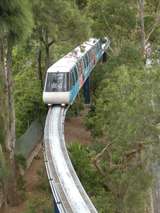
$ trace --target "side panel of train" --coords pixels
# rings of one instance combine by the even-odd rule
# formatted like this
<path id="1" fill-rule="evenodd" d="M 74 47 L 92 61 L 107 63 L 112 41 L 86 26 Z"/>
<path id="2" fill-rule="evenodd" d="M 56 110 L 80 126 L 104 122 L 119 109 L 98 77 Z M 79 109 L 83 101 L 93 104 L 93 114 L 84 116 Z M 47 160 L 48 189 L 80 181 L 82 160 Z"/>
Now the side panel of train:
<path id="1" fill-rule="evenodd" d="M 87 78 L 89 77 L 90 73 L 93 69 L 97 63 L 102 57 L 104 53 L 104 52 L 101 47 L 101 43 L 99 42 L 96 43 L 94 47 L 89 50 L 77 63 L 75 67 L 72 69 L 71 73 L 72 73 L 71 75 L 75 76 L 75 79 L 77 79 L 73 85 L 73 86 L 70 92 L 70 96 L 69 100 L 70 104 L 72 104 L 78 93 L 80 89 L 83 85 Z M 77 77 L 77 72 L 78 74 L 78 80 Z"/>

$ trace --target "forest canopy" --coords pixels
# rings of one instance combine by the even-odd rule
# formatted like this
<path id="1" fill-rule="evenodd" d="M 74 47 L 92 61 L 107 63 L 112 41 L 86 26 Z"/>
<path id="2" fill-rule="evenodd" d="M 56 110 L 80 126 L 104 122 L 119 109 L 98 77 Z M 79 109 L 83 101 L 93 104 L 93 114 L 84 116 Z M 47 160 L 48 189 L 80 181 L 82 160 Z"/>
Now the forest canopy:
<path id="1" fill-rule="evenodd" d="M 0 189 L 3 193 L 5 202 L 12 206 L 17 204 L 14 194 L 20 197 L 18 186 L 19 174 L 15 152 L 15 145 L 18 138 L 24 133 L 34 120 L 43 120 L 47 112 L 46 108 L 42 102 L 42 94 L 46 72 L 49 66 L 86 40 L 92 37 L 101 38 L 106 36 L 111 40 L 111 45 L 107 55 L 107 63 L 97 65 L 90 78 L 91 84 L 90 88 L 92 99 L 87 116 L 83 117 L 85 125 L 92 135 L 92 140 L 89 146 L 71 143 L 68 148 L 71 159 L 79 177 L 99 212 L 106 213 L 135 213 L 150 212 L 151 205 L 150 192 L 154 182 L 154 176 L 152 172 L 152 166 L 157 164 L 159 160 L 159 130 L 160 116 L 159 112 L 160 94 L 159 78 L 160 54 L 160 2 L 156 0 L 139 0 L 135 1 L 121 0 L 44 0 L 0 0 L 0 7 L 0 136 Z M 81 94 L 69 112 L 69 116 L 75 116 L 84 108 Z M 51 194 L 47 187 L 47 193 Z"/>

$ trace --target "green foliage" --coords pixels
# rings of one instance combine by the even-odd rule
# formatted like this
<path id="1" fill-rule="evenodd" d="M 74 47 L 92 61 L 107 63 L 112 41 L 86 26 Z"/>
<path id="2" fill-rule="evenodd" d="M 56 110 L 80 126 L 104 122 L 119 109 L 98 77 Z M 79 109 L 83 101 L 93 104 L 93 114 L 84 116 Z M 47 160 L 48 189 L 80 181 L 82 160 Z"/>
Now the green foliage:
<path id="1" fill-rule="evenodd" d="M 53 212 L 53 208 L 50 202 L 48 197 L 45 196 L 41 197 L 43 196 L 39 197 L 41 196 L 36 196 L 31 198 L 30 198 L 28 202 L 27 209 L 22 213 L 51 213 Z"/>
<path id="2" fill-rule="evenodd" d="M 96 125 L 96 129 L 101 129 L 100 134 L 102 134 L 102 130 L 106 135 L 106 129 L 108 129 L 108 124 L 111 128 L 112 125 L 112 129 L 107 131 L 113 131 L 112 135 L 116 133 L 114 131 L 117 129 L 119 131 L 116 131 L 117 139 L 119 139 L 118 132 L 120 131 L 118 127 L 122 126 L 121 127 L 121 131 L 124 131 L 127 127 L 131 128 L 129 134 L 135 134 L 135 132 L 138 136 L 144 132 L 144 136 L 146 135 L 145 130 L 142 131 L 145 125 L 149 125 L 148 120 L 153 117 L 153 119 L 155 115 L 153 112 L 150 102 L 152 96 L 152 92 L 151 87 L 153 87 L 152 82 L 151 76 L 155 74 L 157 77 L 157 71 L 149 73 L 145 70 L 141 69 L 129 69 L 123 66 L 118 69 L 109 75 L 107 75 L 107 79 L 103 80 L 102 86 L 103 90 L 101 90 L 101 94 L 96 102 L 97 109 L 95 119 L 99 118 L 98 122 L 93 121 L 93 124 Z M 149 122 L 155 122 L 152 118 Z M 129 141 L 127 137 L 124 142 Z M 104 123 L 102 119 L 106 118 Z M 134 139 L 136 142 L 136 135 Z M 148 131 L 148 129 L 144 128 Z M 113 137 L 115 138 L 115 134 Z"/>
<path id="3" fill-rule="evenodd" d="M 57 0 L 36 0 L 32 2 L 32 11 L 28 0 L 0 0 L 0 38 L 9 38 L 12 44 L 26 37 L 30 34 L 33 27 L 33 15 L 34 19 L 34 29 L 31 36 L 27 41 L 19 43 L 13 50 L 13 70 L 15 85 L 14 97 L 15 101 L 16 121 L 16 127 L 17 137 L 24 133 L 24 132 L 33 120 L 44 115 L 46 111 L 41 100 L 42 93 L 37 71 L 38 69 L 37 58 L 40 49 L 41 52 L 41 70 L 45 70 L 47 52 L 45 48 L 50 48 L 51 58 L 54 62 L 72 49 L 72 48 L 92 35 L 102 37 L 107 35 L 111 38 L 113 50 L 107 64 L 104 65 L 100 64 L 93 73 L 91 84 L 93 96 L 93 104 L 87 118 L 86 125 L 90 128 L 95 140 L 95 142 L 91 148 L 74 143 L 69 146 L 70 155 L 78 175 L 97 207 L 99 212 L 122 213 L 134 212 L 139 213 L 144 212 L 144 205 L 147 195 L 147 190 L 151 185 L 152 179 L 148 170 L 148 165 L 160 155 L 156 149 L 158 145 L 159 125 L 160 121 L 159 110 L 160 97 L 159 92 L 160 88 L 159 84 L 160 78 L 158 68 L 154 68 L 150 70 L 143 70 L 143 62 L 139 46 L 139 21 L 137 17 L 137 6 L 135 1 L 121 0 L 123 1 L 111 0 Z M 36 189 L 43 193 L 43 197 L 36 197 L 29 199 L 28 204 L 27 213 L 42 212 L 51 212 L 51 206 L 48 195 L 50 191 L 46 177 L 44 179 L 44 171 L 39 171 L 39 184 Z M 144 19 L 145 23 L 146 35 L 154 24 L 159 2 L 155 0 L 145 0 L 145 15 Z M 81 94 L 69 112 L 69 116 L 77 115 L 83 107 Z M 0 181 L 4 180 L 7 174 L 3 153 L 0 152 Z M 96 156 L 108 143 L 110 145 L 98 161 L 99 170 L 94 164 L 93 160 Z M 3 96 L 2 81 L 0 83 L 0 121 L 3 121 L 4 117 L 1 102 Z M 150 40 L 156 43 L 157 48 L 157 39 L 160 33 L 158 24 L 151 36 Z M 0 122 L 0 143 L 4 142 L 3 122 Z M 21 165 L 25 167 L 25 162 L 21 155 L 15 158 Z M 24 184 L 22 179 L 19 179 L 20 189 L 23 191 Z M 43 77 L 46 71 L 42 71 Z M 152 143 L 152 154 L 150 151 Z"/>
<path id="4" fill-rule="evenodd" d="M 83 94 L 82 95 L 83 91 L 83 88 L 81 92 L 80 90 L 80 92 L 76 98 L 73 105 L 71 105 L 66 115 L 67 117 L 71 117 L 79 115 L 79 114 L 84 108 L 84 103 L 83 105 L 84 101 Z"/>
<path id="5" fill-rule="evenodd" d="M 18 175 L 17 180 L 17 187 L 18 195 L 20 198 L 21 202 L 24 201 L 26 201 L 26 182 L 24 178 L 24 176 L 20 175 Z"/>
<path id="6" fill-rule="evenodd" d="M 118 54 L 114 59 L 116 61 L 117 65 L 118 66 L 122 65 L 133 66 L 138 68 L 143 66 L 144 65 L 143 60 L 143 59 L 138 48 L 136 44 L 131 42 L 126 42 L 121 48 Z"/>
<path id="7" fill-rule="evenodd" d="M 1 0 L 0 3 L 0 26 L 1 24 L 0 35 L 3 36 L 8 35 L 12 41 L 18 40 L 23 38 L 26 37 L 31 30 L 33 24 L 31 10 L 28 0 L 11 0 L 5 1 L 7 0 Z"/>
<path id="8" fill-rule="evenodd" d="M 20 166 L 25 170 L 27 165 L 26 164 L 26 160 L 22 154 L 19 154 L 15 156 L 16 163 Z"/>
<path id="9" fill-rule="evenodd" d="M 132 67 L 141 68 L 143 67 L 143 60 L 140 53 L 138 48 L 132 43 L 130 42 L 126 42 L 126 43 L 123 47 L 119 48 L 118 52 L 114 53 L 114 55 L 108 55 L 108 58 L 106 63 L 99 63 L 96 67 L 94 71 L 91 75 L 91 90 L 93 98 L 92 97 L 93 102 L 92 100 L 93 105 L 96 99 L 99 95 L 99 93 L 103 88 L 102 80 L 105 79 L 107 79 L 110 74 L 111 73 L 119 69 L 119 66 L 124 65 Z M 94 106 L 92 106 L 91 112 L 93 110 Z"/>
<path id="10" fill-rule="evenodd" d="M 123 67 L 118 69 L 105 80 L 103 81 L 102 86 L 104 88 L 101 92 L 100 98 L 97 101 L 97 105 L 99 109 L 103 111 L 102 114 L 100 111 L 96 112 L 96 116 L 99 117 L 99 122 L 102 119 L 98 115 L 100 114 L 106 117 L 108 121 L 105 122 L 117 129 L 116 123 L 114 123 L 116 117 L 117 120 L 117 125 L 122 125 L 121 128 L 124 127 L 123 132 L 129 124 L 133 120 L 132 126 L 137 126 L 129 133 L 133 134 L 138 131 L 142 133 L 142 129 L 144 128 L 145 124 L 147 125 L 149 119 L 148 117 L 152 118 L 150 121 L 154 123 L 153 118 L 156 118 L 152 108 L 151 103 L 153 89 L 153 85 L 159 86 L 151 81 L 155 78 L 153 75 L 157 76 L 157 70 L 148 74 L 146 70 L 140 69 L 130 69 Z M 124 121 L 118 120 L 122 118 Z M 104 125 L 102 121 L 101 125 Z M 105 128 L 107 129 L 107 125 Z"/>
<path id="11" fill-rule="evenodd" d="M 150 70 L 146 70 L 142 68 L 136 68 L 124 66 L 117 66 L 111 73 L 107 74 L 103 81 L 101 81 L 101 86 L 98 92 L 95 106 L 92 110 L 88 117 L 87 124 L 93 135 L 99 142 L 102 141 L 104 145 L 109 146 L 99 160 L 99 167 L 104 175 L 100 171 L 105 188 L 105 189 L 108 204 L 102 207 L 106 209 L 101 212 L 135 212 L 135 205 L 136 207 L 136 212 L 142 213 L 144 210 L 148 194 L 148 189 L 151 185 L 152 179 L 151 175 L 149 171 L 149 166 L 153 160 L 155 160 L 157 146 L 159 142 L 157 127 L 159 120 L 159 110 L 160 98 L 159 93 L 160 89 L 159 84 L 159 72 L 157 67 Z M 150 152 L 151 148 L 152 145 L 152 152 Z"/>
<path id="12" fill-rule="evenodd" d="M 35 47 L 36 45 L 34 41 L 30 38 L 27 40 L 22 42 L 14 47 L 12 53 L 13 60 L 12 65 L 12 71 L 14 76 L 20 72 L 23 72 L 29 69 L 33 69 L 34 70 L 36 69 L 35 62 L 36 59 L 34 58 L 35 56 L 36 51 Z M 36 71 L 35 72 L 36 74 Z"/>
<path id="13" fill-rule="evenodd" d="M 86 9 L 84 8 L 87 6 L 87 2 L 89 1 L 86 0 L 73 0 L 74 4 L 76 4 L 80 10 Z"/>
<path id="14" fill-rule="evenodd" d="M 93 21 L 92 27 L 94 32 L 96 36 L 100 37 L 105 35 L 109 35 L 112 40 L 115 39 L 113 40 L 120 45 L 123 38 L 121 37 L 129 38 L 129 36 L 135 27 L 136 23 L 134 6 L 133 8 L 132 6 L 132 2 L 129 2 L 125 0 L 121 1 L 113 0 L 90 0 L 92 1 L 88 1 L 88 15 L 92 17 Z"/>
<path id="15" fill-rule="evenodd" d="M 125 169 L 124 171 L 120 169 L 116 169 L 110 170 L 108 166 L 109 162 L 105 161 L 108 160 L 104 157 L 103 161 L 105 165 L 106 173 L 103 178 L 100 173 L 96 171 L 92 164 L 91 159 L 95 157 L 95 152 L 91 151 L 92 149 L 80 144 L 76 143 L 72 143 L 69 147 L 69 151 L 72 162 L 75 168 L 77 174 L 86 190 L 89 194 L 97 208 L 99 212 L 105 213 L 106 212 L 134 212 L 136 207 L 136 212 L 141 213 L 144 209 L 144 201 L 146 198 L 147 190 L 150 185 L 151 181 L 151 177 L 142 167 L 132 168 Z"/>
<path id="16" fill-rule="evenodd" d="M 50 194 L 50 188 L 47 176 L 46 175 L 46 171 L 44 167 L 43 168 L 37 171 L 39 181 L 38 179 L 38 183 L 36 187 L 39 192 L 44 192 Z"/>
<path id="17" fill-rule="evenodd" d="M 40 83 L 35 76 L 35 74 L 33 70 L 32 69 L 28 69 L 24 71 L 17 74 L 15 78 L 15 93 L 14 91 L 15 100 L 16 120 L 17 136 L 20 136 L 26 129 L 31 122 L 38 117 L 39 118 L 44 110 L 44 106 L 42 104 L 42 96 L 40 87 Z"/>
<path id="18" fill-rule="evenodd" d="M 38 177 L 38 181 L 35 190 L 38 191 L 38 195 L 37 196 L 35 192 L 35 196 L 31 197 L 29 197 L 27 203 L 27 207 L 24 213 L 49 213 L 53 212 L 53 199 L 51 197 L 51 193 L 49 184 L 48 179 L 46 175 L 46 172 L 44 167 L 37 171 Z"/>
<path id="19" fill-rule="evenodd" d="M 41 30 L 46 30 L 50 38 L 54 40 L 54 41 L 58 41 L 62 40 L 67 42 L 70 41 L 75 42 L 85 40 L 88 35 L 89 30 L 87 20 L 85 16 L 81 14 L 77 7 L 73 7 L 73 6 L 70 1 L 63 0 L 57 1 L 53 0 L 51 5 L 50 0 L 44 1 L 40 1 L 38 0 L 33 2 L 33 9 L 37 30 L 37 32 L 41 38 L 42 39 L 44 39 L 40 36 L 43 36 Z"/>
<path id="20" fill-rule="evenodd" d="M 158 22 L 159 22 L 158 19 L 158 15 L 160 11 L 159 5 L 159 1 L 155 0 L 145 0 L 145 9 L 144 20 L 146 35 L 150 33 L 152 28 L 154 28 L 153 33 L 152 32 L 149 40 L 154 43 L 156 44 L 158 43 L 157 39 L 160 35 L 160 28 Z"/>
<path id="21" fill-rule="evenodd" d="M 98 179 L 98 175 L 91 162 L 91 160 L 93 156 L 92 150 L 88 147 L 84 145 L 79 144 L 78 142 L 73 142 L 75 143 L 71 143 L 68 148 L 71 160 L 74 167 L 79 178 L 82 183 L 82 184 L 86 190 L 91 196 L 92 197 L 96 196 L 98 188 L 99 188 L 100 184 L 100 179 Z"/>

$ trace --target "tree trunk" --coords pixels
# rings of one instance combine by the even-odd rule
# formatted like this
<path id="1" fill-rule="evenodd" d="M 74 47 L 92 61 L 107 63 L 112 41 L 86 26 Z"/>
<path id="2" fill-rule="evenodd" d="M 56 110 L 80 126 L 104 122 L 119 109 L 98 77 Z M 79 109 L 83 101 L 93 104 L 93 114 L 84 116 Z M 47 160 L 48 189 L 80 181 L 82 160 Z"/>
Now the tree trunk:
<path id="1" fill-rule="evenodd" d="M 49 30 L 45 29 L 44 41 L 45 51 L 45 70 L 46 72 L 50 64 L 50 55 L 49 51 L 50 45 L 49 47 L 49 43 L 48 39 L 49 41 L 48 35 L 48 31 Z"/>
<path id="2" fill-rule="evenodd" d="M 45 46 L 45 56 L 46 54 L 45 63 L 45 70 L 47 71 L 48 68 L 50 64 L 50 60 L 49 47 L 48 43 L 46 43 Z"/>
<path id="3" fill-rule="evenodd" d="M 6 193 L 7 197 L 7 201 L 10 205 L 14 205 L 17 203 L 16 192 L 16 179 L 15 158 L 14 154 L 15 148 L 15 143 L 16 139 L 15 134 L 15 120 L 14 101 L 13 94 L 12 75 L 11 71 L 12 53 L 12 44 L 9 39 L 10 38 L 4 38 L 1 44 L 1 48 L 2 70 L 1 70 L 4 82 L 4 101 L 3 99 L 4 113 L 3 117 L 4 125 L 4 131 L 5 143 L 4 147 L 5 153 L 5 158 L 8 166 L 9 174 L 7 180 L 7 191 Z"/>
<path id="4" fill-rule="evenodd" d="M 40 79 L 41 87 L 42 92 L 43 90 L 44 82 L 43 81 L 42 66 L 42 54 L 41 47 L 38 48 L 37 62 L 37 66 L 38 64 L 37 69 L 37 75 L 39 81 Z"/>
<path id="5" fill-rule="evenodd" d="M 138 0 L 138 7 L 139 7 L 138 9 L 139 13 L 140 27 L 140 31 L 141 45 L 142 56 L 144 57 L 145 47 L 145 34 L 144 19 L 144 0 Z"/>
<path id="6" fill-rule="evenodd" d="M 40 28 L 39 31 L 39 35 L 40 43 L 42 42 L 44 46 L 45 52 L 45 71 L 47 71 L 47 70 L 50 65 L 50 47 L 54 44 L 55 40 L 53 38 L 50 42 L 49 39 L 48 30 L 45 26 L 45 28 Z"/>

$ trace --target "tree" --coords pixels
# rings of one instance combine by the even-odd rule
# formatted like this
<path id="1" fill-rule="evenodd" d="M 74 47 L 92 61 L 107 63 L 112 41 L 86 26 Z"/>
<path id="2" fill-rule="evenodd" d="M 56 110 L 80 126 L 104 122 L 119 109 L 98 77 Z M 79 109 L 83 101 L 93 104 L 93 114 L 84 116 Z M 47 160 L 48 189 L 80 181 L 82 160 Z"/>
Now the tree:
<path id="1" fill-rule="evenodd" d="M 0 70 L 3 81 L 3 90 L 4 96 L 3 103 L 4 111 L 5 111 L 3 115 L 4 127 L 5 146 L 4 147 L 5 151 L 5 155 L 10 173 L 7 182 L 7 201 L 13 206 L 17 201 L 15 194 L 16 194 L 16 176 L 15 163 L 14 152 L 16 136 L 15 135 L 15 119 L 14 102 L 13 95 L 12 72 L 12 50 L 17 41 L 23 38 L 30 31 L 32 24 L 32 20 L 31 13 L 29 7 L 28 1 L 23 1 L 19 0 L 9 1 L 2 0 L 0 3 L 0 23 L 1 27 L 0 34 L 0 51 L 1 59 L 0 57 L 1 70 Z"/>
<path id="2" fill-rule="evenodd" d="M 150 168 L 151 162 L 155 159 L 157 146 L 159 141 L 157 127 L 158 122 L 159 124 L 159 106 L 160 102 L 159 95 L 159 75 L 158 69 L 152 69 L 149 73 L 145 70 L 123 66 L 114 70 L 104 78 L 103 82 L 99 91 L 99 96 L 96 101 L 94 112 L 89 118 L 89 121 L 93 136 L 104 147 L 100 150 L 97 150 L 97 156 L 94 158 L 93 163 L 103 181 L 103 187 L 108 197 L 108 203 L 105 212 L 133 212 L 143 212 L 146 207 L 146 202 L 148 194 L 148 189 L 151 185 L 151 177 Z M 150 100 L 154 99 L 154 110 Z M 150 151 L 152 145 L 152 153 Z"/>
<path id="3" fill-rule="evenodd" d="M 112 46 L 114 47 L 114 52 L 117 52 L 124 44 L 127 40 L 135 44 L 134 45 L 138 46 L 142 56 L 144 57 L 145 46 L 149 40 L 157 42 L 156 38 L 159 34 L 160 30 L 159 26 L 160 22 L 160 14 L 159 16 L 160 6 L 159 1 L 155 0 L 150 1 L 148 0 L 126 1 L 126 0 L 119 1 L 113 0 L 105 0 L 99 1 L 101 0 L 95 1 L 97 0 L 91 1 L 89 0 L 87 6 L 87 12 L 88 16 L 92 18 L 93 22 L 92 23 L 92 30 L 96 36 L 102 36 L 107 35 L 111 38 L 112 42 Z"/>
<path id="4" fill-rule="evenodd" d="M 139 8 L 138 9 L 139 13 L 140 25 L 140 30 L 141 40 L 141 44 L 142 54 L 144 54 L 145 48 L 145 35 L 144 20 L 144 0 L 138 0 L 138 4 Z"/>
<path id="5" fill-rule="evenodd" d="M 62 43 L 61 45 L 65 47 L 65 43 L 69 43 L 75 44 L 74 45 L 88 37 L 89 29 L 86 17 L 80 13 L 77 7 L 74 7 L 70 1 L 63 0 L 57 1 L 53 0 L 51 4 L 50 0 L 44 1 L 40 1 L 38 0 L 33 2 L 33 10 L 35 22 L 35 35 L 38 45 L 38 72 L 41 74 L 38 76 L 45 76 L 42 73 L 42 59 L 41 61 L 42 56 L 43 48 L 45 53 L 45 64 L 44 66 L 45 72 L 51 63 L 51 57 L 54 53 L 54 48 L 56 43 Z M 50 49 L 52 50 L 52 54 L 50 54 Z M 42 77 L 40 80 L 43 81 Z"/>
<path id="6" fill-rule="evenodd" d="M 159 27 L 160 21 L 160 14 L 159 16 L 160 9 L 160 5 L 159 1 L 153 0 L 154 1 L 142 0 L 138 0 L 137 2 L 138 8 L 137 8 L 139 16 L 140 30 L 140 37 L 142 54 L 144 55 L 145 50 L 145 46 L 148 42 L 150 39 L 154 38 L 153 33 L 154 35 Z"/>
<path id="7" fill-rule="evenodd" d="M 44 104 L 42 102 L 42 94 L 40 86 L 40 81 L 37 80 L 33 67 L 29 67 L 28 69 L 27 67 L 22 71 L 24 72 L 20 72 L 14 77 L 15 83 L 14 95 L 15 101 L 16 122 L 16 132 L 17 137 L 20 137 L 26 130 L 31 123 L 33 121 L 37 119 L 41 119 L 42 113 L 44 114 L 45 110 Z"/>
<path id="8" fill-rule="evenodd" d="M 134 39 L 133 38 L 133 33 L 135 29 L 136 25 L 136 21 L 135 16 L 136 12 L 133 6 L 133 1 L 129 1 L 123 0 L 122 1 L 110 0 L 96 0 L 92 1 L 88 1 L 87 10 L 88 15 L 93 19 L 92 25 L 92 29 L 95 35 L 99 37 L 108 36 L 112 39 L 112 42 L 114 46 L 120 47 L 123 43 L 123 41 L 130 40 Z"/>

